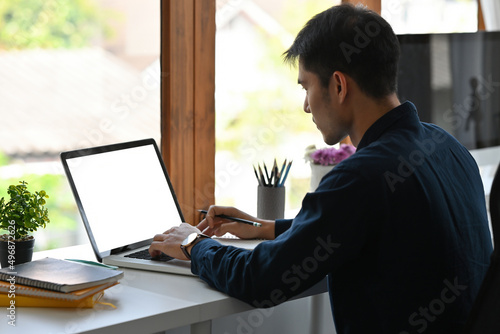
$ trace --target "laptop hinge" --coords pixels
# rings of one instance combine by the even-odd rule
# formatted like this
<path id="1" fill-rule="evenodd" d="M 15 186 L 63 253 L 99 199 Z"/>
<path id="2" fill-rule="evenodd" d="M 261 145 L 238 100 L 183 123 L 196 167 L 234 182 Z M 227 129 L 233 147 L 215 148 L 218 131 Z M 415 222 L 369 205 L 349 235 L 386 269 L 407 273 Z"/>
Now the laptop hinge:
<path id="1" fill-rule="evenodd" d="M 122 253 L 129 250 L 133 250 L 139 248 L 150 245 L 152 241 L 152 239 L 148 239 L 135 243 L 131 244 L 121 247 L 116 248 L 111 250 L 111 255 L 116 254 Z"/>

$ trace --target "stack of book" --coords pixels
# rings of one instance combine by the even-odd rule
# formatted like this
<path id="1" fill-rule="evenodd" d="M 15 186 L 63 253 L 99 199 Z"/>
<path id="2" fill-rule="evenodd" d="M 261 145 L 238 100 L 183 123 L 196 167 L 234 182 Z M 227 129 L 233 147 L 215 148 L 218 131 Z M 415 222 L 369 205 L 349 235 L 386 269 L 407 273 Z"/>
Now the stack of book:
<path id="1" fill-rule="evenodd" d="M 0 307 L 69 307 L 86 308 L 93 307 L 102 297 L 106 289 L 117 284 L 124 274 L 120 271 L 98 266 L 70 261 L 50 258 L 40 260 L 0 269 Z"/>

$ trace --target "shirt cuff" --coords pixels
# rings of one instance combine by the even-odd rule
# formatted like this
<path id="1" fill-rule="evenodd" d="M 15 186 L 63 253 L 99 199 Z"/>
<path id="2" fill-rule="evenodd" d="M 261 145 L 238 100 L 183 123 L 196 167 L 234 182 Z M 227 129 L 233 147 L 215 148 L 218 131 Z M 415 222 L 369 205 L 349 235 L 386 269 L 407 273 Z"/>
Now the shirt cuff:
<path id="1" fill-rule="evenodd" d="M 191 270 L 193 274 L 198 275 L 199 273 L 199 268 L 203 262 L 203 254 L 205 254 L 208 249 L 214 246 L 217 247 L 223 246 L 220 243 L 213 239 L 209 238 L 206 238 L 199 241 L 192 247 L 190 255 L 191 255 Z"/>

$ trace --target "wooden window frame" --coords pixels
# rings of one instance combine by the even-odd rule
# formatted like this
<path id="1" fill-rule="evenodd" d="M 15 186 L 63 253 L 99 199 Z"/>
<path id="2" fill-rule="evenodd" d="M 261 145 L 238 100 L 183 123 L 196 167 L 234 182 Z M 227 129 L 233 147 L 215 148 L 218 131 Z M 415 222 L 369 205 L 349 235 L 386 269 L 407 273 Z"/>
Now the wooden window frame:
<path id="1" fill-rule="evenodd" d="M 486 30 L 485 25 L 483 13 L 482 8 L 481 0 L 477 0 L 478 6 L 478 15 L 477 13 L 478 19 L 478 31 L 482 31 Z"/>
<path id="2" fill-rule="evenodd" d="M 214 203 L 215 179 L 215 14 L 215 0 L 161 0 L 161 7 L 161 135 L 161 152 L 186 222 L 196 225 L 199 220 L 197 209 L 203 209 Z"/>

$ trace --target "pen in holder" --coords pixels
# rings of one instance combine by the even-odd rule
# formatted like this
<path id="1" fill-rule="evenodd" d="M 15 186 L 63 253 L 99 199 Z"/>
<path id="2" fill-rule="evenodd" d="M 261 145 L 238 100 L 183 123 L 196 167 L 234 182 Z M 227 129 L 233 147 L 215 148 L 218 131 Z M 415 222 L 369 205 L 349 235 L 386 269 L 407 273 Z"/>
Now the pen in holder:
<path id="1" fill-rule="evenodd" d="M 285 186 L 277 187 L 271 187 L 258 185 L 257 202 L 257 216 L 258 218 L 274 220 L 284 218 L 285 198 Z"/>
<path id="2" fill-rule="evenodd" d="M 254 166 L 254 171 L 258 181 L 257 206 L 257 218 L 274 220 L 284 218 L 285 196 L 286 194 L 284 184 L 288 175 L 292 162 L 291 160 L 287 165 L 286 159 L 283 164 L 279 169 L 275 158 L 270 174 L 265 163 L 262 168 L 258 164 L 258 172 Z"/>

